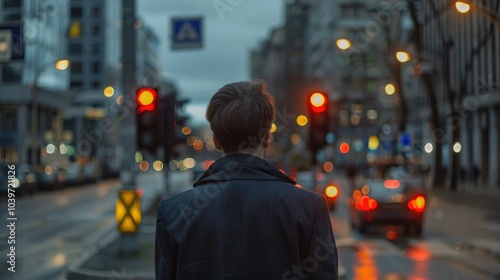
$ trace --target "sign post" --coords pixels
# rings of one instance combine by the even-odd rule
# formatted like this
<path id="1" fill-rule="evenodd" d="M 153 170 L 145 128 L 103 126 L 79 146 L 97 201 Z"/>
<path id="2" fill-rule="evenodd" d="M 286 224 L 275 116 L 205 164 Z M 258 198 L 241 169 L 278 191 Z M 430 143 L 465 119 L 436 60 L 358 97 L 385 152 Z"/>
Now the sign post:
<path id="1" fill-rule="evenodd" d="M 123 91 L 123 100 L 134 100 L 136 84 L 135 75 L 136 71 L 135 56 L 136 49 L 135 44 L 136 40 L 135 35 L 135 0 L 123 0 L 122 16 L 123 20 L 122 35 L 123 75 L 122 73 Z M 136 180 L 135 163 L 134 159 L 136 147 L 135 126 L 135 102 L 123 102 L 123 113 L 124 117 L 121 123 L 121 137 L 122 163 L 120 173 L 120 177 L 122 185 L 122 191 L 119 198 L 123 198 L 123 191 L 134 192 L 136 189 Z M 122 231 L 120 236 L 121 246 L 121 252 L 127 254 L 138 252 L 138 246 L 137 233 L 133 231 L 132 232 Z"/>

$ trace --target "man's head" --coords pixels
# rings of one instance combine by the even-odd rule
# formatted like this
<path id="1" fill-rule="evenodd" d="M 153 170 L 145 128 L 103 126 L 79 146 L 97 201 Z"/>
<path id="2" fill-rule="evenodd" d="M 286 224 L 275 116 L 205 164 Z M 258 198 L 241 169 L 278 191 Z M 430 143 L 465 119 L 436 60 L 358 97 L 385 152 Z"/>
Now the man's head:
<path id="1" fill-rule="evenodd" d="M 266 90 L 266 86 L 264 82 L 260 80 L 256 80 L 252 82 L 245 81 L 228 84 L 223 87 L 213 95 L 207 109 L 206 116 L 214 135 L 214 142 L 217 148 L 223 150 L 224 153 L 229 154 L 245 150 L 256 150 L 262 147 L 267 148 L 271 140 L 270 130 L 275 116 L 274 99 Z"/>

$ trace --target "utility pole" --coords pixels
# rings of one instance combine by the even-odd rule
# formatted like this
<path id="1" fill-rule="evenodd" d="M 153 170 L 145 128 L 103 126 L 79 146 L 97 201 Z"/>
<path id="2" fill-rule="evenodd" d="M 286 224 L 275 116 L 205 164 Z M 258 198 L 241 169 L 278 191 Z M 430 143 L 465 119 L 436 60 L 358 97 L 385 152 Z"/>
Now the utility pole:
<path id="1" fill-rule="evenodd" d="M 136 173 L 134 167 L 135 164 L 134 159 L 136 147 L 135 127 L 135 89 L 136 85 L 135 76 L 136 71 L 135 56 L 136 49 L 135 28 L 135 0 L 123 0 L 122 13 L 122 65 L 123 105 L 122 110 L 123 118 L 121 124 L 121 150 L 122 160 L 120 175 L 122 186 L 122 190 L 136 190 Z M 120 245 L 122 253 L 135 253 L 138 249 L 137 233 L 122 233 L 120 237 Z"/>

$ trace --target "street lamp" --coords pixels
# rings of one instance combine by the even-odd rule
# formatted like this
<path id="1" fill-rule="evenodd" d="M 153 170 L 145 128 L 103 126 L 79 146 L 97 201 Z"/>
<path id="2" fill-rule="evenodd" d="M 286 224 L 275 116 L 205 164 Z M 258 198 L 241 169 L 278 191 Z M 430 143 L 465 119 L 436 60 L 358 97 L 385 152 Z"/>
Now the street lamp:
<path id="1" fill-rule="evenodd" d="M 461 13 L 467 13 L 470 9 L 470 5 L 466 3 L 461 1 L 457 1 L 455 4 L 456 9 Z"/>
<path id="2" fill-rule="evenodd" d="M 348 39 L 342 38 L 337 40 L 336 39 L 336 44 L 338 48 L 342 50 L 346 50 L 350 48 L 352 44 L 351 43 Z"/>
<path id="3" fill-rule="evenodd" d="M 32 128 L 32 136 L 31 151 L 33 168 L 36 165 L 38 157 L 38 137 L 37 120 L 38 114 L 37 102 L 37 98 L 38 80 L 41 74 L 47 70 L 52 68 L 52 67 L 60 71 L 63 71 L 69 68 L 70 64 L 70 61 L 66 59 L 61 59 L 56 61 L 52 61 L 41 66 L 40 66 L 35 75 L 33 80 L 30 84 L 32 91 L 32 124 L 31 122 Z"/>
<path id="4" fill-rule="evenodd" d="M 471 10 L 473 10 L 477 12 L 492 23 L 493 23 L 498 30 L 500 30 L 500 15 L 499 13 L 478 4 L 472 3 L 472 1 L 457 1 L 456 0 L 455 5 L 456 10 L 462 14 L 466 14 L 467 13 Z"/>
<path id="5" fill-rule="evenodd" d="M 386 94 L 389 95 L 393 95 L 396 91 L 396 89 L 394 85 L 390 83 L 388 84 L 384 87 L 384 89 Z"/>
<path id="6" fill-rule="evenodd" d="M 402 51 L 397 51 L 395 55 L 397 60 L 402 63 L 409 61 L 411 58 L 410 54 L 408 52 Z"/>

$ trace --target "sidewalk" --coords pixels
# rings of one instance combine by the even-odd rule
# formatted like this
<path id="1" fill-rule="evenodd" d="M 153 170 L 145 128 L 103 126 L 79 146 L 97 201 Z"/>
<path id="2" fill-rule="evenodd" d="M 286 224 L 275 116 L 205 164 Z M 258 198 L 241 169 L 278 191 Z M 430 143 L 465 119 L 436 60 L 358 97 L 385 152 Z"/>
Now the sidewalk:
<path id="1" fill-rule="evenodd" d="M 155 279 L 154 260 L 155 253 L 154 242 L 155 238 L 156 216 L 157 206 L 166 193 L 161 183 L 151 184 L 147 177 L 138 183 L 144 190 L 141 207 L 143 212 L 142 222 L 137 237 L 139 249 L 137 253 L 128 255 L 121 254 L 120 249 L 121 241 L 119 232 L 116 229 L 99 244 L 93 248 L 91 248 L 78 260 L 72 264 L 68 271 L 67 280 L 96 279 L 131 279 L 138 280 Z M 171 182 L 171 190 L 174 195 L 186 189 L 185 183 L 182 185 L 178 182 Z"/>
<path id="2" fill-rule="evenodd" d="M 119 234 L 116 232 L 105 241 L 98 246 L 97 250 L 92 250 L 87 254 L 70 269 L 67 278 L 68 280 L 113 279 L 121 279 L 150 280 L 155 279 L 155 271 L 154 260 L 155 250 L 154 246 L 155 234 L 156 208 L 160 197 L 151 203 L 151 207 L 144 213 L 140 231 L 137 235 L 139 251 L 135 254 L 131 255 L 124 255 L 120 253 L 120 241 Z"/>
<path id="3" fill-rule="evenodd" d="M 474 188 L 468 187 L 470 188 L 459 188 L 457 191 L 453 192 L 447 189 L 431 189 L 430 194 L 451 202 L 464 205 L 500 212 L 500 188 L 495 189 L 482 187 Z"/>

